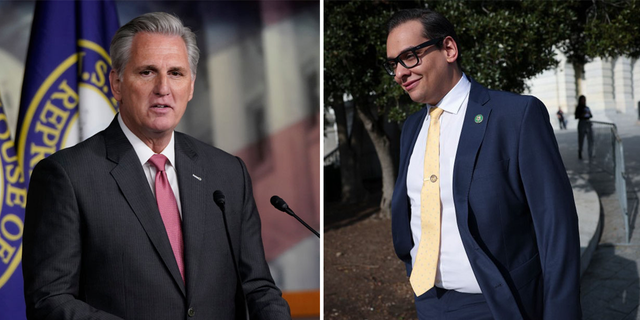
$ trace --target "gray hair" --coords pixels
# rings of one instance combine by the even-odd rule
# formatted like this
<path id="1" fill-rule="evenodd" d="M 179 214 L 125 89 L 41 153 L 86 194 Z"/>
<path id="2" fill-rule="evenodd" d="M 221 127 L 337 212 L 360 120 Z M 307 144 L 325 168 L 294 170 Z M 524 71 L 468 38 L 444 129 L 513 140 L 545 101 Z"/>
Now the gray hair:
<path id="1" fill-rule="evenodd" d="M 196 36 L 189 28 L 184 26 L 179 18 L 173 15 L 162 12 L 155 12 L 153 13 L 147 13 L 135 18 L 123 26 L 118 29 L 111 42 L 110 49 L 110 55 L 112 62 L 113 69 L 118 73 L 118 77 L 122 78 L 123 72 L 130 57 L 133 38 L 138 32 L 157 33 L 167 35 L 181 36 L 186 46 L 191 73 L 195 77 L 200 53 L 196 43 Z"/>

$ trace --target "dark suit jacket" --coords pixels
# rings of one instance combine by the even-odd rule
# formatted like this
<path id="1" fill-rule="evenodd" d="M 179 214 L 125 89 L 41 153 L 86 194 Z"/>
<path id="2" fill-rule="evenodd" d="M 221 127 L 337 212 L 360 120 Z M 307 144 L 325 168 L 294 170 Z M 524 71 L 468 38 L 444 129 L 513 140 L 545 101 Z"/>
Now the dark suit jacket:
<path id="1" fill-rule="evenodd" d="M 252 319 L 290 319 L 288 306 L 274 283 L 265 260 L 261 238 L 261 225 L 254 201 L 250 179 L 243 162 L 239 159 L 181 133 L 175 132 L 176 166 L 182 206 L 185 267 L 185 283 L 181 278 L 157 205 L 135 151 L 115 119 L 108 128 L 76 146 L 62 150 L 43 160 L 33 170 L 29 189 L 23 241 L 23 268 L 28 319 L 234 319 L 244 313 L 244 308 L 236 303 L 238 283 L 224 227 L 222 212 L 213 201 L 212 193 L 219 189 L 226 195 L 226 213 L 231 239 L 250 313 Z"/>
<path id="2" fill-rule="evenodd" d="M 454 166 L 453 189 L 458 226 L 465 250 L 481 289 L 495 318 L 500 319 L 580 319 L 579 285 L 580 253 L 577 217 L 572 191 L 549 120 L 547 108 L 537 98 L 489 90 L 472 80 L 470 95 Z M 410 251 L 413 245 L 410 224 L 410 206 L 406 188 L 407 170 L 415 142 L 427 112 L 427 107 L 406 119 L 402 132 L 399 174 L 392 199 L 392 225 L 395 250 L 400 259 L 406 263 L 408 275 L 412 269 Z M 475 121 L 476 115 L 484 116 L 480 124 Z"/>

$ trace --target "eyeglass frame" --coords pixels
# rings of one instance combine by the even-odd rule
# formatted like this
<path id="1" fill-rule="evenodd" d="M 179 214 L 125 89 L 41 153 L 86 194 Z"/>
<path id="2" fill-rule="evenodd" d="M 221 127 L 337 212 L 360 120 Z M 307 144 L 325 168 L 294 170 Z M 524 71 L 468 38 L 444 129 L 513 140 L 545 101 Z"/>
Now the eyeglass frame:
<path id="1" fill-rule="evenodd" d="M 398 55 L 394 58 L 383 58 L 386 60 L 382 64 L 383 69 L 391 76 L 395 76 L 395 70 L 397 67 L 398 63 L 407 69 L 415 68 L 420 62 L 420 58 L 416 52 L 416 51 L 427 47 L 432 45 L 436 45 L 444 40 L 447 37 L 442 37 L 438 38 L 432 39 L 413 47 L 404 50 Z M 409 67 L 400 59 L 400 56 L 410 51 L 416 58 L 416 64 Z M 389 64 L 391 62 L 395 62 L 395 67 L 391 71 Z"/>

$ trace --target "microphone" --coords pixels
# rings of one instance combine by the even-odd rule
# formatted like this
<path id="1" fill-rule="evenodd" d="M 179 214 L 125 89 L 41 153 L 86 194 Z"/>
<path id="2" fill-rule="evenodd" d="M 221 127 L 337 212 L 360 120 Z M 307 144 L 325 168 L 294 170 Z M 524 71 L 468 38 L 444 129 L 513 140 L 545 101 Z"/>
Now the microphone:
<path id="1" fill-rule="evenodd" d="M 225 197 L 221 190 L 215 190 L 213 194 L 213 199 L 214 201 L 223 212 L 224 214 L 225 210 Z"/>
<path id="2" fill-rule="evenodd" d="M 290 215 L 293 215 L 293 212 L 288 212 L 291 211 L 288 206 L 288 205 L 283 199 L 276 195 L 275 195 L 271 197 L 270 201 L 273 206 L 277 209 Z"/>
<path id="3" fill-rule="evenodd" d="M 236 319 L 247 319 L 247 307 L 245 301 L 245 297 L 242 285 L 242 281 L 240 275 L 233 248 L 226 217 L 225 204 L 225 197 L 222 191 L 216 189 L 213 194 L 213 199 L 216 204 L 222 212 L 223 221 L 226 235 L 236 276 L 237 280 L 237 286 L 236 303 L 242 305 L 242 310 L 236 310 L 236 312 L 240 312 L 240 315 L 236 314 Z"/>
<path id="4" fill-rule="evenodd" d="M 309 230 L 312 232 L 319 238 L 320 236 L 318 232 L 312 228 L 304 221 L 300 218 L 291 210 L 286 202 L 281 198 L 276 195 L 275 195 L 271 197 L 270 201 L 273 206 L 277 209 L 290 215 L 297 219 L 297 220 Z"/>

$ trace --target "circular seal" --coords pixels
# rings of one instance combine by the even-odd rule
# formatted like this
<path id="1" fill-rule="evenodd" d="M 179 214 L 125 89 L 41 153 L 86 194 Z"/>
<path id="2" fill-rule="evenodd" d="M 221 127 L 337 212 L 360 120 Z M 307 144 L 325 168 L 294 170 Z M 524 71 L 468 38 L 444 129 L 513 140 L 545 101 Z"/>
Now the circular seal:
<path id="1" fill-rule="evenodd" d="M 483 115 L 481 114 L 477 114 L 479 115 L 476 115 L 474 119 L 476 121 L 474 122 L 478 124 L 481 123 L 483 120 Z"/>
<path id="2" fill-rule="evenodd" d="M 16 150 L 8 129 L 6 115 L 0 111 L 0 152 L 2 163 L 0 174 L 0 200 L 2 207 L 0 214 L 0 288 L 5 285 L 21 262 L 22 252 L 22 238 L 28 182 L 33 169 L 38 162 L 61 148 L 71 146 L 105 128 L 117 111 L 117 102 L 111 93 L 108 78 L 111 62 L 108 54 L 99 44 L 85 40 L 78 40 L 75 52 L 59 63 L 38 87 L 27 108 L 20 130 L 17 134 L 19 143 Z"/>
<path id="3" fill-rule="evenodd" d="M 0 159 L 1 163 L 0 178 L 0 289 L 5 286 L 15 271 L 21 261 L 22 253 L 22 240 L 24 217 L 24 209 L 26 205 L 26 198 L 27 192 L 22 171 L 19 166 L 7 118 L 2 107 L 0 105 Z"/>
<path id="4" fill-rule="evenodd" d="M 60 149 L 74 145 L 103 129 L 108 125 L 117 111 L 117 102 L 111 92 L 108 78 L 111 64 L 110 58 L 106 51 L 98 44 L 87 40 L 78 40 L 78 52 L 72 54 L 58 65 L 39 87 L 31 101 L 27 110 L 19 134 L 19 140 L 18 150 L 21 168 L 23 168 L 27 183 L 34 167 L 39 161 Z"/>
<path id="5" fill-rule="evenodd" d="M 435 183 L 437 180 L 438 179 L 436 175 L 434 174 L 430 176 L 430 181 L 433 183 Z"/>

